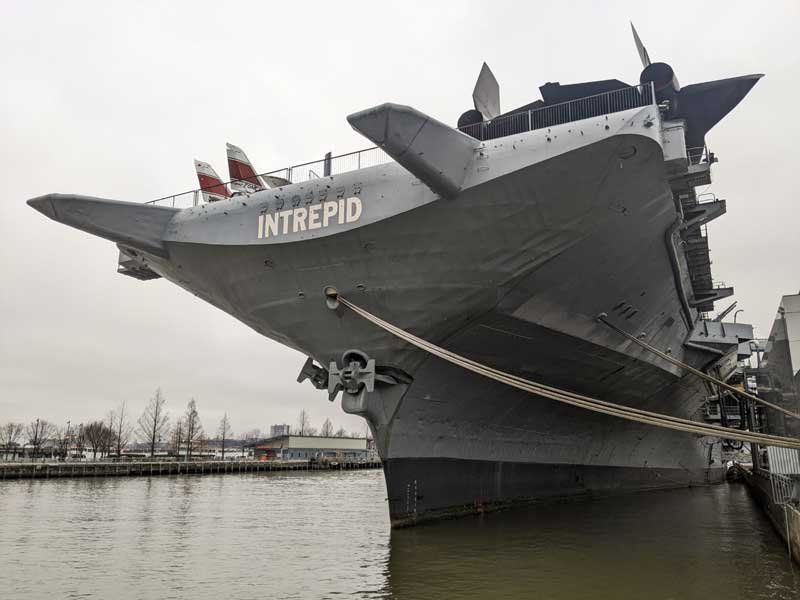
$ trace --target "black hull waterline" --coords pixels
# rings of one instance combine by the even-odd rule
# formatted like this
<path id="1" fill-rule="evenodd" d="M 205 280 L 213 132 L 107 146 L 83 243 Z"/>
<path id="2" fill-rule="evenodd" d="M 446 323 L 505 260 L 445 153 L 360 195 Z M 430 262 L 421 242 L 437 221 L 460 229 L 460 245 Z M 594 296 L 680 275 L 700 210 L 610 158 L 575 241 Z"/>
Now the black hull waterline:
<path id="1" fill-rule="evenodd" d="M 425 522 L 527 505 L 543 501 L 599 497 L 720 483 L 724 481 L 725 469 L 720 465 L 694 469 L 545 464 L 512 462 L 496 462 L 440 458 L 410 458 L 384 460 L 384 466 L 391 523 L 393 527 L 405 527 Z"/>

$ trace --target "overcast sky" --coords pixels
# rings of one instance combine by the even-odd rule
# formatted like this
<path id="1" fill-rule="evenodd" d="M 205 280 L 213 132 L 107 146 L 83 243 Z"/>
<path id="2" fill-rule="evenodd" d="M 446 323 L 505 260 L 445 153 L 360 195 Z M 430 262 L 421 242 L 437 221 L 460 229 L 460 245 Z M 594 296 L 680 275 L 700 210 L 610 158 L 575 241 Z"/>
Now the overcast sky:
<path id="1" fill-rule="evenodd" d="M 767 75 L 706 140 L 719 159 L 709 191 L 728 200 L 728 214 L 709 225 L 714 277 L 736 287 L 741 320 L 756 324 L 758 334 L 766 337 L 780 296 L 800 290 L 800 224 L 797 207 L 800 78 L 799 3 L 709 2 L 608 3 L 458 2 L 114 2 L 0 2 L 0 187 L 0 421 L 42 418 L 75 423 L 101 417 L 124 399 L 138 413 L 157 387 L 164 389 L 172 414 L 182 412 L 189 398 L 195 396 L 206 429 L 212 432 L 226 410 L 236 431 L 294 421 L 304 407 L 318 427 L 326 416 L 349 429 L 362 429 L 360 418 L 348 416 L 308 384 L 294 383 L 304 357 L 252 332 L 241 323 L 164 280 L 142 282 L 115 274 L 117 253 L 113 244 L 46 219 L 23 202 L 47 192 L 71 192 L 138 202 L 196 187 L 192 158 L 208 161 L 225 174 L 225 141 L 242 146 L 261 172 L 371 145 L 348 127 L 345 115 L 388 100 L 408 104 L 451 124 L 471 105 L 471 90 L 483 60 L 488 61 L 500 83 L 502 107 L 509 109 L 539 98 L 538 86 L 548 81 L 567 83 L 606 78 L 636 83 L 641 68 L 627 22 L 632 18 L 653 59 L 671 62 L 682 84 L 760 72 Z"/>

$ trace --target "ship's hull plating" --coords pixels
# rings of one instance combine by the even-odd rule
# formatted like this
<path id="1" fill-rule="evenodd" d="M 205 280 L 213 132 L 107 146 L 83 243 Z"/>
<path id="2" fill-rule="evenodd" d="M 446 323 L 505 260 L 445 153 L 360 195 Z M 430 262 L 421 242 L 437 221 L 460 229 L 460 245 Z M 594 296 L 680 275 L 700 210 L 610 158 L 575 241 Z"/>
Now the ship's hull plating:
<path id="1" fill-rule="evenodd" d="M 437 200 L 382 221 L 328 238 L 260 247 L 169 243 L 170 261 L 152 260 L 161 274 L 239 318 L 263 334 L 306 353 L 325 365 L 350 347 L 363 350 L 381 365 L 402 369 L 414 382 L 375 394 L 360 405 L 344 407 L 370 421 L 385 467 L 391 519 L 395 524 L 549 497 L 632 491 L 719 480 L 719 464 L 712 464 L 708 440 L 583 411 L 503 386 L 423 354 L 345 310 L 328 311 L 319 292 L 331 284 L 359 304 L 402 327 L 488 365 L 540 381 L 618 403 L 695 419 L 707 393 L 700 381 L 646 354 L 597 322 L 596 315 L 604 311 L 626 329 L 646 331 L 651 342 L 700 367 L 708 359 L 683 348 L 688 327 L 669 254 L 668 232 L 677 215 L 665 176 L 660 146 L 644 136 L 617 135 L 467 190 L 454 201 Z M 689 285 L 685 269 L 677 278 Z"/>
<path id="2" fill-rule="evenodd" d="M 722 481 L 722 467 L 714 440 L 600 415 L 511 388 L 432 357 L 415 373 L 415 381 L 397 405 L 385 401 L 383 411 L 392 417 L 384 420 L 374 406 L 372 422 L 384 422 L 374 431 L 385 456 L 389 509 L 393 524 L 404 525 L 426 519 L 500 507 L 546 498 L 621 493 Z M 678 378 L 642 361 L 536 326 L 496 315 L 451 340 L 449 347 L 509 371 L 524 374 L 536 380 L 644 409 L 696 419 L 707 394 L 704 384 L 695 377 Z M 503 346 L 513 351 L 499 359 L 492 350 Z M 519 344 L 507 344 L 508 331 L 515 331 Z"/>
<path id="3" fill-rule="evenodd" d="M 428 521 L 490 511 L 542 501 L 583 497 L 587 498 L 723 482 L 725 473 L 718 465 L 705 468 L 653 468 L 466 460 L 465 459 L 425 458 L 386 459 L 384 465 L 392 527 L 402 527 Z"/>

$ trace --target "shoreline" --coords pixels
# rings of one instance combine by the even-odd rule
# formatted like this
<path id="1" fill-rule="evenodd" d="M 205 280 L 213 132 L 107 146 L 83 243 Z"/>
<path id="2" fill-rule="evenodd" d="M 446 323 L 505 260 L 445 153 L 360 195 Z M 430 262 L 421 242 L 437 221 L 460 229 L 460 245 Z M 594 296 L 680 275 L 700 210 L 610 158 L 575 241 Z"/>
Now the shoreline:
<path id="1" fill-rule="evenodd" d="M 145 461 L 119 462 L 78 462 L 28 463 L 22 462 L 0 463 L 0 480 L 96 477 L 124 477 L 174 475 L 196 475 L 229 474 L 282 471 L 344 470 L 382 468 L 382 463 L 378 461 L 350 462 L 318 462 L 305 460 L 291 461 L 267 461 L 239 460 L 235 461 Z"/>

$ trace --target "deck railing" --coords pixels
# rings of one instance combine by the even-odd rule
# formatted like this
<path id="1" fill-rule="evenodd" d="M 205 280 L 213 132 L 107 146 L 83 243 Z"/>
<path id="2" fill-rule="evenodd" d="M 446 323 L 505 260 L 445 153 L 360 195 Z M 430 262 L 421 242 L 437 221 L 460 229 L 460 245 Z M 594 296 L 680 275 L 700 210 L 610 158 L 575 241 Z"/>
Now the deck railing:
<path id="1" fill-rule="evenodd" d="M 652 83 L 612 91 L 545 107 L 512 114 L 492 120 L 460 128 L 462 132 L 481 141 L 507 136 L 650 105 L 656 103 Z M 296 165 L 258 175 L 263 178 L 272 177 L 279 178 L 291 184 L 301 183 L 322 177 L 344 173 L 391 162 L 391 157 L 378 146 Z M 202 188 L 159 198 L 147 203 L 178 208 L 194 207 L 203 201 L 203 190 L 211 191 L 218 185 L 211 188 Z M 224 185 L 229 185 L 239 180 L 231 180 Z"/>
<path id="2" fill-rule="evenodd" d="M 462 132 L 482 141 L 554 126 L 655 104 L 655 96 L 652 83 L 629 87 L 539 108 L 512 114 L 460 128 Z"/>
<path id="3" fill-rule="evenodd" d="M 391 157 L 382 149 L 378 147 L 373 147 L 358 151 L 299 164 L 266 173 L 258 174 L 263 178 L 279 178 L 291 184 L 301 183 L 330 175 L 334 175 L 387 163 L 392 161 Z M 213 191 L 220 187 L 216 185 L 188 191 L 160 198 L 146 203 L 177 208 L 185 208 L 203 203 L 202 191 Z M 223 184 L 228 187 L 239 180 L 232 180 Z"/>
<path id="4" fill-rule="evenodd" d="M 391 157 L 379 147 L 373 147 L 367 149 L 297 165 L 279 171 L 285 174 L 284 178 L 293 183 L 300 183 L 324 176 L 339 174 L 387 163 L 392 161 Z M 269 175 L 280 176 L 277 172 Z"/>
<path id="5" fill-rule="evenodd" d="M 715 162 L 714 155 L 708 149 L 707 145 L 697 147 L 687 148 L 687 159 L 691 165 L 705 164 L 709 165 Z"/>

